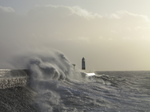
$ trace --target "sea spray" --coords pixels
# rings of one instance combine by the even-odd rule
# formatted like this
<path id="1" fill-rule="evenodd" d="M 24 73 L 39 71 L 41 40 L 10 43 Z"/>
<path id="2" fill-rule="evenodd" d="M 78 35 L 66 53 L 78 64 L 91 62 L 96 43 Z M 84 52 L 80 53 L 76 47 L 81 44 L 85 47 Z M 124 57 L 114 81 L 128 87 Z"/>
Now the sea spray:
<path id="1" fill-rule="evenodd" d="M 100 91 L 107 88 L 96 89 L 101 87 L 101 85 L 97 83 L 94 82 L 94 80 L 91 80 L 92 76 L 90 79 L 86 78 L 86 73 L 81 73 L 76 69 L 74 69 L 72 64 L 61 52 L 57 51 L 50 51 L 52 52 L 42 53 L 33 53 L 20 57 L 15 60 L 14 65 L 20 67 L 28 69 L 30 71 L 29 80 L 29 85 L 36 94 L 33 99 L 34 99 L 34 105 L 38 106 L 40 112 L 85 112 L 83 111 L 91 112 L 91 109 L 97 110 L 100 106 L 104 105 L 98 102 L 104 101 L 101 102 L 107 102 L 106 100 L 101 99 L 101 98 L 98 91 Z"/>
<path id="2" fill-rule="evenodd" d="M 60 93 L 61 94 L 65 89 L 60 87 L 64 80 L 65 81 L 69 82 L 67 81 L 80 80 L 84 80 L 79 71 L 75 70 L 74 69 L 71 62 L 60 52 L 56 51 L 53 51 L 49 53 L 44 54 L 46 53 L 39 54 L 37 53 L 33 54 L 29 57 L 27 56 L 23 58 L 25 64 L 24 67 L 30 70 L 30 87 L 34 89 L 33 90 L 37 92 L 37 94 L 35 98 L 35 104 L 37 104 L 41 110 L 41 112 L 55 112 L 55 111 L 59 112 L 63 112 L 63 110 L 66 110 L 64 105 L 61 99 Z"/>
<path id="3" fill-rule="evenodd" d="M 41 53 L 34 53 L 26 55 L 20 58 L 16 58 L 13 66 L 17 68 L 21 67 L 22 68 L 30 70 L 29 78 L 30 81 L 29 86 L 3 89 L 0 92 L 0 112 L 120 112 L 141 112 L 141 111 L 145 112 L 149 112 L 150 108 L 149 86 L 150 72 L 106 72 L 96 72 L 95 77 L 89 77 L 94 79 L 87 82 L 82 76 L 86 75 L 85 73 L 81 73 L 78 71 L 73 69 L 72 65 L 64 55 L 57 51 L 46 53 L 47 54 Z"/>

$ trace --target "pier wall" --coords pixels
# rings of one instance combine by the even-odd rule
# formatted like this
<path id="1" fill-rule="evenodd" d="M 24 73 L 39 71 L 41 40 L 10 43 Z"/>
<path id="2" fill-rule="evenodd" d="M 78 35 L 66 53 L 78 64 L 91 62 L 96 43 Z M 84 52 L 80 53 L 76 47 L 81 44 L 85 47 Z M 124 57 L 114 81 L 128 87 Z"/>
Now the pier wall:
<path id="1" fill-rule="evenodd" d="M 3 69 L 0 69 L 0 89 L 4 89 L 9 88 L 23 86 L 27 86 L 29 78 L 29 70 L 24 69 L 20 70 Z"/>

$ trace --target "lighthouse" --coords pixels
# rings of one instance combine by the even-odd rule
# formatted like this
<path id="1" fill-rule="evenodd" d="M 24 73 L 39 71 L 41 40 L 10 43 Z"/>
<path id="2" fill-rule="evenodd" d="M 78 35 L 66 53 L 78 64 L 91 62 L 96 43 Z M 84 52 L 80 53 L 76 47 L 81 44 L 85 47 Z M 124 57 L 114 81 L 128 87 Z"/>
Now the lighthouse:
<path id="1" fill-rule="evenodd" d="M 83 56 L 82 61 L 82 70 L 85 70 L 86 69 L 85 62 L 85 58 Z"/>

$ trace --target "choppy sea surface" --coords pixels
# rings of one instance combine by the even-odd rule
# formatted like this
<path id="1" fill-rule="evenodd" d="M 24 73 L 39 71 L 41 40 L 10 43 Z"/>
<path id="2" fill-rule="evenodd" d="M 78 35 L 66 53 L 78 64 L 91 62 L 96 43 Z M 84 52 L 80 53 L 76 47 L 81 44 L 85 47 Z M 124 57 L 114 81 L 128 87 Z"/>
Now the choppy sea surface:
<path id="1" fill-rule="evenodd" d="M 4 89 L 0 89 L 0 112 L 149 112 L 150 110 L 150 71 L 120 71 L 112 72 L 95 72 L 100 77 L 94 77 L 88 81 L 76 81 L 62 80 L 64 81 L 57 80 L 41 81 L 38 85 L 41 90 L 39 91 L 33 89 L 29 87 L 19 87 Z"/>
<path id="2" fill-rule="evenodd" d="M 4 89 L 0 89 L 0 112 L 150 112 L 150 71 L 103 71 L 99 71 L 95 72 L 97 76 L 89 77 L 83 76 L 80 72 L 74 71 L 69 63 L 64 56 L 59 54 L 57 60 L 57 61 L 53 58 L 46 59 L 42 57 L 43 58 L 30 59 L 28 67 L 31 72 L 30 82 L 27 86 L 6 88 Z"/>

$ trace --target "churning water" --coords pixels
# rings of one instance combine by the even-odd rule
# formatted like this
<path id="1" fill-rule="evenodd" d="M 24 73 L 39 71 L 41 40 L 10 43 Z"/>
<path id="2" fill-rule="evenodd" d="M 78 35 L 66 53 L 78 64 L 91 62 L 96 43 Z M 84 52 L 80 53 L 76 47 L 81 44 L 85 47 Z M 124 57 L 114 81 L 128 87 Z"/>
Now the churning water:
<path id="1" fill-rule="evenodd" d="M 58 52 L 55 52 L 50 55 L 32 55 L 32 57 L 25 57 L 22 63 L 23 67 L 24 67 L 30 70 L 29 82 L 28 82 L 27 86 L 21 87 L 17 87 L 2 89 L 0 91 L 0 112 L 150 112 L 150 71 L 129 71 L 107 72 L 95 72 L 97 76 L 90 77 L 86 77 L 77 70 L 74 70 L 71 63 L 68 60 L 63 54 Z"/>

